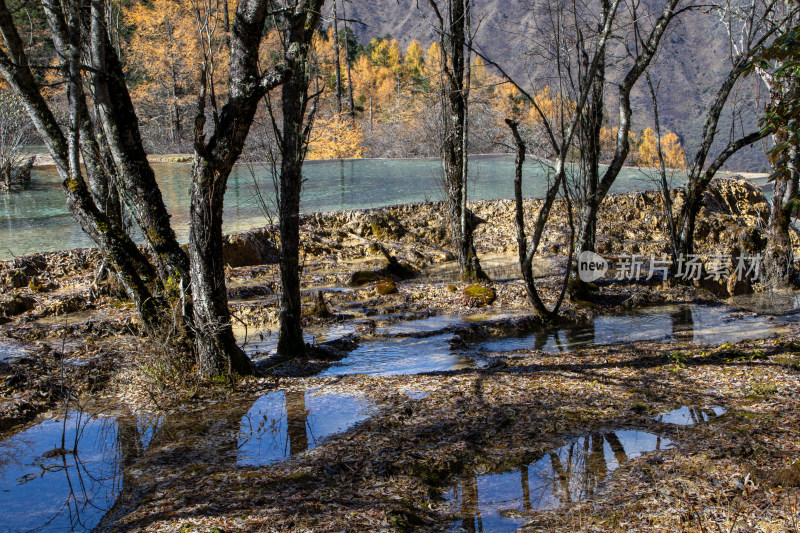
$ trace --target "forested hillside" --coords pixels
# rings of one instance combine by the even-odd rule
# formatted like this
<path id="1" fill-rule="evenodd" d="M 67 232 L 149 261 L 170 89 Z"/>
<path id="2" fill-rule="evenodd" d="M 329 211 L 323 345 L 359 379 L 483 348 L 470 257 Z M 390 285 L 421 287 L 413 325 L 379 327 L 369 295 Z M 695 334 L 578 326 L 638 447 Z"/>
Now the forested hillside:
<path id="1" fill-rule="evenodd" d="M 721 82 L 729 65 L 730 43 L 725 26 L 718 15 L 697 10 L 684 13 L 669 31 L 662 48 L 651 67 L 654 83 L 660 84 L 659 103 L 662 126 L 677 133 L 690 155 L 701 136 L 705 110 Z M 536 52 L 539 42 L 548 35 L 542 32 L 543 13 L 535 8 L 538 3 L 528 0 L 480 0 L 475 3 L 473 16 L 476 20 L 476 44 L 524 85 L 535 90 L 548 82 L 552 87 L 554 73 Z M 351 25 L 360 42 L 367 42 L 374 37 L 391 34 L 403 47 L 415 39 L 426 43 L 436 39 L 427 2 L 411 0 L 365 0 L 346 4 L 347 16 L 364 23 Z M 719 130 L 726 133 L 734 123 L 738 132 L 756 127 L 757 98 L 765 92 L 758 80 L 748 80 L 738 92 L 736 113 L 742 115 L 734 122 L 729 109 L 723 116 Z M 761 171 L 768 167 L 762 145 L 755 145 L 741 151 L 729 160 L 726 168 L 742 171 Z M 641 130 L 652 125 L 652 108 L 645 84 L 640 82 L 632 93 L 634 130 Z M 615 92 L 609 90 L 606 97 L 613 113 Z M 656 2 L 645 0 L 644 6 L 656 6 Z"/>
<path id="2" fill-rule="evenodd" d="M 430 28 L 429 14 L 410 3 L 339 3 L 336 25 L 331 3 L 325 3 L 321 30 L 312 47 L 318 99 L 309 153 L 311 159 L 374 157 L 414 157 L 438 155 L 441 118 L 438 106 L 442 74 L 439 39 Z M 199 66 L 206 54 L 213 60 L 214 97 L 221 101 L 227 92 L 227 47 L 223 27 L 209 28 L 208 37 L 201 36 L 196 6 L 188 0 L 155 0 L 114 6 L 112 35 L 124 64 L 147 150 L 152 153 L 192 152 L 192 138 L 201 77 Z M 576 97 L 567 90 L 560 95 L 557 77 L 547 72 L 549 66 L 524 53 L 535 39 L 512 33 L 532 23 L 521 2 L 480 5 L 476 14 L 478 41 L 488 58 L 496 60 L 535 95 L 552 120 Z M 511 152 L 513 143 L 504 119 L 520 120 L 532 141 L 543 134 L 540 118 L 521 94 L 478 56 L 473 56 L 470 152 L 475 153 Z M 31 23 L 21 24 L 44 82 L 56 81 L 56 57 L 47 36 L 44 12 L 23 4 L 15 13 Z M 669 100 L 664 100 L 663 141 L 669 167 L 682 168 L 686 163 L 683 146 L 701 117 L 699 108 L 691 124 L 675 118 Z M 631 138 L 634 147 L 628 164 L 647 166 L 656 165 L 655 142 L 650 114 L 646 110 L 646 99 L 641 99 Z M 266 99 L 260 107 L 246 156 L 262 160 L 272 158 L 275 148 L 270 119 L 281 114 Z M 67 87 L 52 82 L 45 95 L 66 115 Z M 261 51 L 264 66 L 278 53 L 280 38 L 270 29 Z M 615 128 L 613 119 L 603 127 L 604 152 L 612 153 Z M 708 83 L 705 90 L 713 90 L 714 84 Z M 665 97 L 675 91 L 662 91 Z"/>

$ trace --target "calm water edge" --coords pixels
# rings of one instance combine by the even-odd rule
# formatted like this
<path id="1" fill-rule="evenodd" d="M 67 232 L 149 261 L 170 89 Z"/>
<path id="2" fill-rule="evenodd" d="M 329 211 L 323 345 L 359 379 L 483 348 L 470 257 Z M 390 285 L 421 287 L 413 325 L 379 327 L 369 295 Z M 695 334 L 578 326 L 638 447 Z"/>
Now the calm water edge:
<path id="1" fill-rule="evenodd" d="M 302 196 L 302 211 L 307 212 L 359 209 L 414 202 L 443 200 L 441 160 L 431 159 L 308 161 L 304 167 L 305 179 Z M 32 190 L 12 193 L 0 193 L 0 260 L 37 252 L 92 246 L 91 242 L 67 212 L 64 197 L 55 169 L 35 169 Z M 238 165 L 230 177 L 225 203 L 225 232 L 241 231 L 268 224 L 259 199 L 259 193 L 269 206 L 274 206 L 274 188 L 268 167 Z M 513 192 L 514 158 L 508 155 L 472 157 L 470 168 L 470 195 L 472 199 L 489 199 L 512 198 Z M 181 241 L 186 240 L 188 233 L 188 212 L 191 166 L 187 164 L 155 163 L 154 167 L 164 198 L 173 217 L 173 224 Z M 612 190 L 616 192 L 650 189 L 655 185 L 654 179 L 639 170 L 624 169 Z M 547 176 L 539 164 L 526 164 L 523 192 L 526 197 L 543 197 L 547 184 Z"/>

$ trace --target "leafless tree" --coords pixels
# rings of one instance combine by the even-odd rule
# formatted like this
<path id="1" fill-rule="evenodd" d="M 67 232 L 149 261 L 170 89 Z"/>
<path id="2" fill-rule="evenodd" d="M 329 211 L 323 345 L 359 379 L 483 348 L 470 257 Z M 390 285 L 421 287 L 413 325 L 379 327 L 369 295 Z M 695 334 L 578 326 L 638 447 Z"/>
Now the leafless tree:
<path id="1" fill-rule="evenodd" d="M 596 225 L 599 209 L 627 160 L 630 150 L 629 135 L 631 128 L 631 92 L 639 80 L 646 72 L 659 49 L 662 38 L 671 22 L 688 7 L 680 8 L 680 0 L 666 0 L 658 17 L 654 17 L 652 24 L 647 29 L 646 24 L 651 17 L 642 12 L 642 7 L 634 0 L 627 5 L 631 23 L 626 49 L 626 56 L 630 63 L 618 88 L 618 119 L 615 148 L 608 165 L 602 175 L 599 169 L 600 131 L 603 113 L 595 107 L 588 108 L 582 123 L 582 131 L 587 150 L 582 150 L 581 159 L 586 169 L 586 186 L 580 189 L 581 210 L 576 250 L 580 253 L 595 250 Z M 588 81 L 593 85 L 593 106 L 601 107 L 603 91 L 596 84 L 606 84 L 607 80 L 596 78 Z M 574 295 L 584 294 L 584 284 L 576 277 L 572 286 Z"/>
<path id="2" fill-rule="evenodd" d="M 31 131 L 30 122 L 21 103 L 14 93 L 7 91 L 0 91 L 0 189 L 8 189 L 18 185 L 22 185 L 30 179 L 30 166 L 33 162 L 31 158 L 27 163 L 23 153 L 24 145 Z"/>
<path id="3" fill-rule="evenodd" d="M 471 78 L 471 67 L 470 52 L 472 40 L 471 17 L 471 0 L 449 0 L 445 3 L 428 0 L 434 15 L 434 26 L 440 37 L 441 63 L 441 88 L 442 138 L 440 149 L 444 167 L 444 184 L 448 203 L 451 234 L 455 245 L 462 279 L 470 281 L 488 279 L 481 267 L 473 241 L 473 225 L 467 205 L 468 198 L 469 122 L 469 98 Z"/>
<path id="4" fill-rule="evenodd" d="M 711 154 L 717 137 L 719 123 L 737 83 L 746 73 L 755 53 L 768 42 L 782 26 L 776 19 L 780 17 L 776 11 L 778 0 L 749 0 L 737 7 L 729 3 L 715 6 L 714 10 L 728 29 L 731 44 L 730 67 L 707 110 L 701 139 L 688 173 L 685 189 L 685 199 L 676 224 L 678 235 L 677 253 L 686 256 L 693 253 L 696 217 L 701 207 L 704 193 L 717 172 L 735 152 L 766 137 L 770 132 L 765 129 L 758 129 L 735 136 L 731 135 L 723 149 L 715 157 Z"/>
<path id="5" fill-rule="evenodd" d="M 766 280 L 775 287 L 786 286 L 791 282 L 794 272 L 791 240 L 789 234 L 792 216 L 797 212 L 797 202 L 800 177 L 800 140 L 796 126 L 791 128 L 784 120 L 773 121 L 767 120 L 763 132 L 770 131 L 774 147 L 770 155 L 773 171 L 772 178 L 774 183 L 773 196 L 768 225 L 769 242 L 764 263 Z M 800 83 L 796 75 L 797 51 L 794 51 L 794 69 L 788 65 L 792 60 L 787 52 L 769 58 L 762 56 L 754 63 L 754 69 L 768 90 L 770 99 L 767 112 L 776 115 L 791 115 L 790 108 L 796 109 Z M 779 34 L 788 36 L 792 32 L 797 32 L 800 24 L 800 7 L 787 2 L 776 6 L 778 20 L 774 23 Z M 781 73 L 788 66 L 789 72 Z"/>
<path id="6" fill-rule="evenodd" d="M 285 55 L 263 73 L 259 65 L 258 52 L 268 14 L 281 12 L 292 28 L 315 21 L 323 0 L 303 1 L 239 0 L 230 45 L 228 92 L 224 104 L 219 103 L 213 90 L 212 56 L 206 54 L 194 134 L 195 157 L 191 197 L 191 229 L 188 255 L 181 249 L 169 221 L 170 217 L 144 150 L 136 116 L 117 49 L 112 45 L 105 0 L 93 0 L 88 6 L 76 1 L 42 0 L 50 35 L 68 94 L 68 124 L 60 124 L 44 97 L 37 73 L 50 65 L 29 62 L 24 45 L 5 0 L 0 0 L 0 32 L 6 44 L 0 52 L 0 72 L 21 101 L 53 158 L 62 180 L 70 212 L 97 244 L 137 308 L 148 335 L 166 344 L 174 353 L 191 354 L 205 376 L 251 372 L 251 364 L 234 340 L 230 323 L 222 258 L 222 202 L 229 174 L 242 151 L 258 102 L 266 92 L 292 79 L 300 69 L 315 26 L 311 23 L 304 32 L 286 31 Z M 113 176 L 127 208 L 143 235 L 146 252 L 141 250 L 91 191 L 106 190 Z M 113 164 L 113 172 L 108 171 L 103 161 Z M 110 159 L 102 157 L 107 146 Z"/>
<path id="7" fill-rule="evenodd" d="M 529 242 L 525 228 L 521 186 L 522 166 L 524 162 L 525 146 L 518 132 L 517 125 L 512 121 L 508 121 L 517 145 L 517 153 L 515 181 L 516 223 L 520 268 L 526 287 L 527 292 L 537 314 L 548 319 L 556 318 L 564 296 L 565 284 L 553 309 L 548 309 L 538 293 L 533 274 L 532 264 L 555 201 L 560 191 L 566 192 L 567 159 L 593 86 L 592 81 L 603 60 L 604 51 L 611 37 L 614 23 L 621 0 L 613 0 L 604 13 L 591 58 L 586 65 L 584 80 L 571 111 L 560 115 L 555 124 L 539 106 L 535 98 L 509 76 L 498 63 L 481 52 L 481 57 L 499 70 L 503 77 L 515 86 L 527 99 L 540 118 L 556 160 L 552 170 L 552 177 L 543 204 L 538 213 L 533 233 Z M 572 249 L 571 244 L 570 257 L 571 263 Z M 569 239 L 573 243 L 574 235 Z M 568 265 L 567 272 L 571 271 Z M 627 135 L 625 141 L 627 146 Z"/>

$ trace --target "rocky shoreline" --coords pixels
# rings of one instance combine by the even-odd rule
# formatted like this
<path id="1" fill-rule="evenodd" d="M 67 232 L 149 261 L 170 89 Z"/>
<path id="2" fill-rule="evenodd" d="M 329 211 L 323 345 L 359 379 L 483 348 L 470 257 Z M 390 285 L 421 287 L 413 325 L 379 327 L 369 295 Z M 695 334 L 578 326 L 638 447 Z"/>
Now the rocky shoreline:
<path id="1" fill-rule="evenodd" d="M 238 408 L 223 408 L 275 390 L 359 390 L 382 407 L 366 422 L 326 446 L 270 468 L 241 469 L 225 463 L 227 455 L 206 450 L 222 437 L 201 433 L 180 444 L 188 450 L 177 464 L 167 461 L 176 443 L 158 441 L 128 479 L 130 492 L 148 497 L 115 515 L 113 529 L 179 527 L 233 530 L 337 530 L 353 518 L 358 527 L 439 531 L 464 513 L 442 503 L 440 491 L 476 471 L 492 471 L 589 428 L 626 426 L 648 427 L 647 417 L 677 404 L 702 403 L 712 392 L 734 412 L 719 428 L 740 427 L 767 432 L 766 413 L 789 409 L 799 399 L 790 392 L 796 381 L 795 333 L 765 343 L 773 348 L 758 351 L 765 341 L 749 341 L 711 348 L 676 342 L 641 342 L 555 354 L 525 349 L 486 354 L 483 367 L 392 377 L 363 376 L 315 377 L 361 344 L 447 334 L 452 347 L 524 335 L 545 327 L 531 312 L 516 265 L 511 201 L 478 201 L 470 205 L 479 222 L 474 235 L 481 259 L 492 280 L 492 298 L 477 297 L 457 278 L 441 203 L 411 204 L 366 210 L 307 215 L 301 220 L 304 330 L 317 337 L 307 359 L 286 362 L 269 357 L 266 346 L 277 319 L 278 277 L 274 228 L 226 236 L 229 299 L 238 334 L 257 347 L 248 349 L 265 375 L 229 387 L 175 381 L 161 351 L 143 339 L 135 312 L 111 282 L 94 279 L 102 260 L 97 250 L 76 250 L 34 255 L 0 263 L 0 341 L 25 347 L 27 354 L 0 360 L 0 435 L 11 435 L 70 398 L 98 397 L 126 413 L 147 413 L 167 419 L 219 411 L 219 420 L 231 419 L 231 432 L 237 430 Z M 705 259 L 715 254 L 758 253 L 768 206 L 759 190 L 744 180 L 716 180 L 698 220 L 697 250 Z M 636 282 L 600 282 L 589 300 L 565 303 L 565 325 L 587 324 L 592 318 L 659 304 L 716 304 L 729 295 L 729 281 L 688 285 L 653 280 Z M 664 254 L 668 248 L 658 192 L 611 195 L 600 215 L 598 251 L 607 256 Z M 542 297 L 551 303 L 558 294 L 568 229 L 563 205 L 558 203 L 542 244 L 543 256 L 537 266 Z M 563 531 L 573 529 L 576 512 L 594 513 L 585 530 L 626 530 L 600 519 L 614 513 L 601 502 L 591 512 L 585 506 L 538 516 L 539 523 Z M 417 318 L 475 315 L 473 322 L 388 334 L 389 328 Z M 670 455 L 671 471 L 657 475 L 646 490 L 651 497 L 693 466 L 676 454 Z M 757 457 L 761 475 L 770 481 L 787 467 L 783 450 L 770 449 Z M 200 507 L 174 520 L 163 509 L 195 509 L 197 495 L 217 509 L 211 518 Z M 680 517 L 656 512 L 657 497 L 649 511 L 663 517 L 653 532 L 672 527 Z M 697 453 L 719 453 L 714 445 L 686 436 Z M 707 505 L 715 489 L 704 486 L 691 505 Z M 337 505 L 324 504 L 333 485 L 344 491 Z M 734 453 L 724 467 L 739 475 L 744 470 Z M 409 400 L 403 391 L 427 390 L 425 399 Z M 541 201 L 526 200 L 527 217 L 532 217 Z M 714 466 L 725 488 L 736 480 Z M 764 395 L 768 387 L 752 383 L 776 382 L 779 393 Z M 333 327 L 346 330 L 334 340 L 324 337 Z M 766 489 L 750 491 L 749 498 L 767 499 Z M 635 460 L 622 479 L 648 463 Z M 726 375 L 739 356 L 749 363 Z M 774 438 L 795 438 L 788 428 L 775 434 Z M 632 518 L 636 502 L 620 502 Z M 300 493 L 307 494 L 294 506 L 285 504 Z M 738 391 L 754 387 L 755 400 Z M 743 290 L 759 290 L 757 282 Z M 789 519 L 781 506 L 780 520 Z M 191 457 L 206 457 L 203 465 Z"/>
<path id="2" fill-rule="evenodd" d="M 301 222 L 301 252 L 303 300 L 310 307 L 304 317 L 306 328 L 350 320 L 381 324 L 433 314 L 460 313 L 483 304 L 464 293 L 465 285 L 459 282 L 448 236 L 444 205 L 438 202 L 390 206 L 382 208 L 303 215 Z M 100 339 L 137 331 L 138 319 L 122 293 L 107 281 L 95 282 L 102 261 L 98 251 L 86 249 L 36 254 L 0 263 L 0 335 L 24 342 L 38 341 L 67 333 L 71 336 L 88 335 Z M 223 254 L 228 270 L 229 302 L 238 323 L 265 329 L 276 324 L 278 286 L 276 228 L 265 228 L 226 236 Z M 716 179 L 706 196 L 706 205 L 699 214 L 696 233 L 698 253 L 707 259 L 719 254 L 759 253 L 766 242 L 764 227 L 769 206 L 759 189 L 744 179 Z M 607 257 L 629 254 L 660 257 L 669 251 L 660 193 L 654 191 L 611 195 L 599 213 L 597 252 Z M 530 311 L 518 273 L 512 201 L 506 200 L 472 202 L 471 207 L 477 220 L 475 242 L 484 267 L 494 281 L 489 308 L 526 314 Z M 574 321 L 601 313 L 661 303 L 711 300 L 749 292 L 760 289 L 758 284 L 741 287 L 724 280 L 700 280 L 695 287 L 652 281 L 629 284 L 607 284 L 588 302 L 566 303 L 565 315 Z M 554 300 L 564 264 L 569 232 L 564 202 L 557 202 L 541 244 L 542 254 L 535 265 L 546 301 Z M 328 317 L 313 312 L 318 291 L 329 305 Z M 527 220 L 531 225 L 541 200 L 525 200 Z M 682 203 L 680 191 L 672 191 L 676 210 Z M 800 239 L 793 235 L 794 246 L 800 257 Z M 68 325 L 59 323 L 63 316 Z"/>

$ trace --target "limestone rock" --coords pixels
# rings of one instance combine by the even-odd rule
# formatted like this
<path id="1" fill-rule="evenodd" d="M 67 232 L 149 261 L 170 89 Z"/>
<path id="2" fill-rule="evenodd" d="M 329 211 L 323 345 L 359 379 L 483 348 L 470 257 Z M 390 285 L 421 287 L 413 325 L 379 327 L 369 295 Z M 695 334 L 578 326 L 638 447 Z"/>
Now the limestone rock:
<path id="1" fill-rule="evenodd" d="M 226 265 L 234 267 L 248 266 L 277 263 L 279 256 L 279 251 L 266 229 L 262 229 L 245 233 L 226 235 L 223 241 L 223 260 Z"/>

